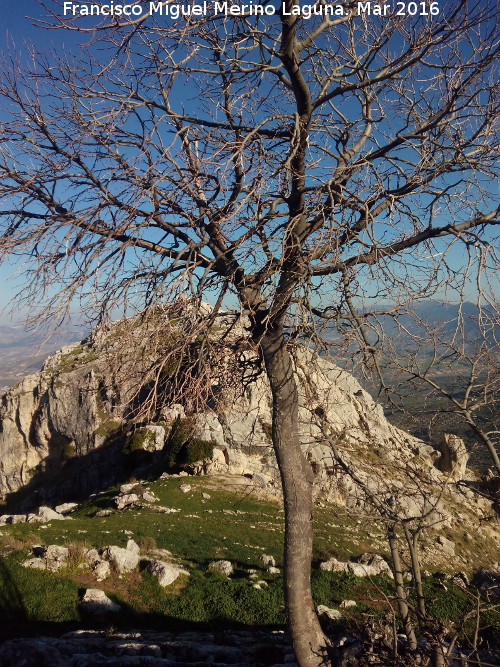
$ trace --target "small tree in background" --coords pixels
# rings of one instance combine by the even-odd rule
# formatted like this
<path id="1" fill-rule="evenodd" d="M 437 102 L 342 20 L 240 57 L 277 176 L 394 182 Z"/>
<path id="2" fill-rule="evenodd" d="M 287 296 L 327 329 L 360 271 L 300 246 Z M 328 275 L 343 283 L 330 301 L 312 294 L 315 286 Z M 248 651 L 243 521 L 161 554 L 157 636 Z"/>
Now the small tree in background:
<path id="1" fill-rule="evenodd" d="M 287 0 L 270 16 L 209 14 L 172 20 L 156 15 L 121 21 L 117 16 L 91 28 L 93 42 L 79 55 L 33 53 L 29 65 L 6 59 L 2 81 L 1 254 L 21 260 L 28 280 L 20 302 L 53 317 L 64 317 L 75 298 L 89 315 L 145 308 L 186 294 L 216 303 L 212 321 L 226 305 L 248 316 L 248 332 L 270 382 L 273 399 L 272 438 L 283 484 L 285 515 L 285 590 L 288 621 L 300 667 L 324 664 L 329 646 L 318 622 L 310 590 L 313 470 L 302 454 L 298 434 L 298 395 L 290 349 L 299 338 L 320 339 L 319 318 L 338 325 L 339 333 L 362 340 L 369 358 L 378 365 L 373 343 L 364 329 L 372 302 L 392 304 L 375 311 L 398 317 L 408 304 L 426 295 L 459 300 L 476 289 L 492 303 L 490 289 L 479 278 L 494 269 L 493 232 L 500 219 L 490 186 L 498 157 L 498 105 L 495 70 L 499 53 L 496 1 L 418 3 L 419 16 L 391 14 L 387 19 L 356 13 L 357 3 L 343 2 L 344 15 L 298 17 L 299 2 Z M 59 1 L 52 4 L 53 13 L 45 25 L 84 31 L 78 19 L 63 19 Z M 464 251 L 470 264 L 466 276 L 462 271 Z"/>

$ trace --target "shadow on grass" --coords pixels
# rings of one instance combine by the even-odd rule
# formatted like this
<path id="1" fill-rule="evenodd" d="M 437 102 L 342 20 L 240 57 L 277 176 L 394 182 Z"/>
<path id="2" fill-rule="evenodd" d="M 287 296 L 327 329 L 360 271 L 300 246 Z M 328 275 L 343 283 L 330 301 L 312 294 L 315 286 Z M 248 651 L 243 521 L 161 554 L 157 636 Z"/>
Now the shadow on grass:
<path id="1" fill-rule="evenodd" d="M 59 445 L 44 463 L 44 468 L 37 470 L 28 483 L 17 491 L 9 494 L 0 507 L 0 514 L 26 513 L 43 504 L 55 505 L 70 501 L 83 502 L 91 493 L 99 493 L 113 485 L 128 482 L 133 475 L 139 475 L 145 479 L 154 479 L 167 469 L 167 458 L 165 452 L 136 451 L 126 455 L 123 450 L 124 436 L 122 432 L 116 432 L 110 436 L 103 445 L 83 455 L 66 459 L 61 458 Z"/>

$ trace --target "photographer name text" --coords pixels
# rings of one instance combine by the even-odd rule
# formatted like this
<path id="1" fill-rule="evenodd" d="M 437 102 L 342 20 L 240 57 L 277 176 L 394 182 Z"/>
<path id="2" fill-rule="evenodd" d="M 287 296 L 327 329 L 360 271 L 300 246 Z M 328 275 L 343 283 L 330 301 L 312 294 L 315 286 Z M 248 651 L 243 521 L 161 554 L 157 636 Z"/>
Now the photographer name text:
<path id="1" fill-rule="evenodd" d="M 210 15 L 243 16 L 271 16 L 275 15 L 292 16 L 308 19 L 314 16 L 335 17 L 365 15 L 378 17 L 401 16 L 435 16 L 439 14 L 439 3 L 426 1 L 385 3 L 375 2 L 358 2 L 354 11 L 348 10 L 341 4 L 316 4 L 304 5 L 283 3 L 278 7 L 268 4 L 259 4 L 255 3 L 237 4 L 227 1 L 205 1 L 198 4 L 168 4 L 160 1 L 147 3 L 149 5 L 129 4 L 79 4 L 72 2 L 63 2 L 63 16 L 106 16 L 136 18 L 157 15 L 175 20 L 190 17 L 201 17 Z"/>

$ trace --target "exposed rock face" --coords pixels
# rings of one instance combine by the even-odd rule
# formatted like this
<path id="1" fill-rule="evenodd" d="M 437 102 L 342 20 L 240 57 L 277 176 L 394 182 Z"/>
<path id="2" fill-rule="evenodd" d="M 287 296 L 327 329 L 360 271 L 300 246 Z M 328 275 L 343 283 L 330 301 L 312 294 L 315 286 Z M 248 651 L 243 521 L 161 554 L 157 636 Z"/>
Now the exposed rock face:
<path id="1" fill-rule="evenodd" d="M 41 372 L 28 377 L 2 397 L 0 408 L 0 498 L 20 489 L 34 479 L 42 479 L 44 492 L 57 491 L 61 500 L 71 500 L 78 489 L 84 493 L 109 486 L 123 463 L 124 437 L 120 429 L 135 418 L 140 382 L 158 351 L 153 345 L 148 322 L 136 318 L 111 324 L 96 330 L 88 341 L 64 348 L 46 361 Z M 428 515 L 431 521 L 445 517 L 435 485 L 448 477 L 433 467 L 437 452 L 426 444 L 388 423 L 381 409 L 350 374 L 306 348 L 297 348 L 293 354 L 300 398 L 300 434 L 304 450 L 316 476 L 316 492 L 331 501 L 352 506 L 362 505 L 372 493 L 406 517 Z M 219 400 L 198 410 L 192 419 L 195 437 L 213 442 L 213 457 L 191 465 L 191 472 L 247 475 L 268 492 L 279 493 L 279 476 L 270 439 L 272 414 L 270 390 L 265 375 L 255 373 L 256 354 L 241 347 L 235 352 L 228 346 L 216 362 L 210 376 Z M 162 456 L 161 448 L 168 437 L 173 419 L 185 416 L 185 408 L 177 402 L 166 403 L 157 412 L 158 423 L 143 427 L 149 447 L 133 453 L 147 456 Z M 443 470 L 451 465 L 454 475 L 463 476 L 466 460 L 461 449 L 448 439 L 448 454 L 442 456 Z M 345 473 L 333 453 L 334 448 L 341 453 L 343 463 L 356 471 L 357 481 Z M 246 333 L 239 324 L 232 333 L 238 341 Z M 174 331 L 166 318 L 160 329 Z M 189 330 L 191 313 L 185 325 Z M 125 502 L 125 489 L 120 497 Z M 60 497 L 66 488 L 67 497 Z"/>
<path id="2" fill-rule="evenodd" d="M 445 473 L 449 473 L 452 480 L 455 481 L 465 478 L 467 464 L 469 456 L 464 443 L 462 439 L 452 434 L 444 434 L 440 447 L 441 457 L 435 462 L 438 469 Z"/>

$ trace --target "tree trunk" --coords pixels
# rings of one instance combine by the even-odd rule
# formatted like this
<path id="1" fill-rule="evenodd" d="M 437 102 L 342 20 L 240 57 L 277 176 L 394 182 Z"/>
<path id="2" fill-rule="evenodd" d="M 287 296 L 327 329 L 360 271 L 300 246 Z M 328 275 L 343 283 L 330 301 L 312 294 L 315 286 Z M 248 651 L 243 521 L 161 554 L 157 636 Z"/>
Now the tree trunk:
<path id="1" fill-rule="evenodd" d="M 404 582 L 402 566 L 395 525 L 391 524 L 388 528 L 388 539 L 391 553 L 392 567 L 396 590 L 396 597 L 399 610 L 403 623 L 410 650 L 415 651 L 417 648 L 417 642 L 415 633 L 411 619 L 407 599 Z"/>
<path id="2" fill-rule="evenodd" d="M 293 364 L 281 331 L 274 333 L 267 332 L 260 342 L 273 397 L 273 426 L 272 435 L 274 448 L 280 472 L 284 499 L 285 521 L 284 570 L 284 584 L 287 618 L 295 654 L 300 667 L 313 667 L 330 664 L 327 655 L 329 643 L 322 631 L 313 604 L 310 579 L 311 569 L 313 531 L 312 520 L 312 499 L 313 473 L 310 465 L 301 451 L 298 429 L 298 393 Z"/>

